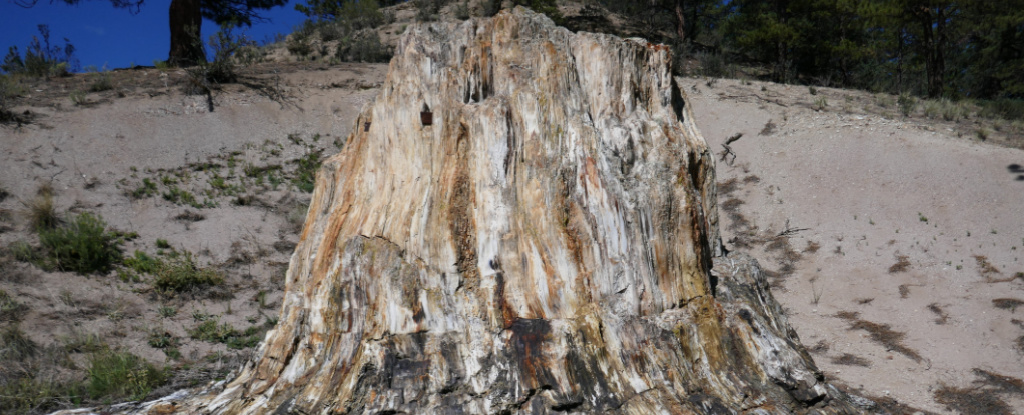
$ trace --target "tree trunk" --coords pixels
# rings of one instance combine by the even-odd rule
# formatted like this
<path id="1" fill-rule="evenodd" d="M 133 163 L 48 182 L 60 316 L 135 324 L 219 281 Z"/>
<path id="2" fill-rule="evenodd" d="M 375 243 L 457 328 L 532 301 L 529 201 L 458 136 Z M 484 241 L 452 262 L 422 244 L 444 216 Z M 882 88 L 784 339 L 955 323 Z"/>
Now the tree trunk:
<path id="1" fill-rule="evenodd" d="M 169 20 L 171 39 L 171 45 L 168 60 L 169 65 L 177 67 L 191 66 L 206 60 L 203 45 L 200 37 L 202 20 L 201 11 L 201 0 L 171 0 L 169 12 Z"/>
<path id="2" fill-rule="evenodd" d="M 686 40 L 686 21 L 684 11 L 684 0 L 676 0 L 674 10 L 676 21 L 676 31 L 678 39 L 676 40 L 680 44 Z"/>
<path id="3" fill-rule="evenodd" d="M 636 414 L 813 413 L 822 415 L 862 413 L 848 396 L 827 384 L 772 296 L 764 273 L 750 257 L 740 254 L 724 256 L 720 243 L 713 153 L 696 128 L 689 104 L 669 71 L 670 51 L 660 45 L 561 29 L 534 12 L 519 8 L 474 24 L 435 23 L 410 27 L 402 37 L 380 94 L 358 115 L 353 129 L 341 153 L 327 160 L 319 172 L 301 239 L 289 267 L 279 322 L 253 357 L 232 379 L 159 401 L 117 407 L 119 412 L 249 414 L 282 413 L 325 414 Z M 424 108 L 431 112 L 431 123 L 422 122 Z"/>

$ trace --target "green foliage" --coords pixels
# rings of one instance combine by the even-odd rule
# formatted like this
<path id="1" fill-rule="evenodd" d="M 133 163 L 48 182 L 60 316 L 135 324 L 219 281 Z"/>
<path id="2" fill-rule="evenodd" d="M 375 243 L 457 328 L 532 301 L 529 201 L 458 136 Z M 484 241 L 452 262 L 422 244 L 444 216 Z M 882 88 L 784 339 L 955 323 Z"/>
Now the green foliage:
<path id="1" fill-rule="evenodd" d="M 140 274 L 153 274 L 157 272 L 163 264 L 162 261 L 157 258 L 149 256 L 144 252 L 136 250 L 133 255 L 134 256 L 125 257 L 123 261 L 124 266 Z"/>
<path id="2" fill-rule="evenodd" d="M 4 290 L 0 290 L 0 322 L 7 321 L 15 321 L 20 319 L 21 315 L 25 310 L 25 306 L 19 303 Z"/>
<path id="3" fill-rule="evenodd" d="M 16 98 L 26 93 L 26 89 L 20 84 L 15 76 L 0 74 L 0 124 L 7 123 L 17 122 L 22 118 L 12 111 Z"/>
<path id="4" fill-rule="evenodd" d="M 513 5 L 528 7 L 537 12 L 544 14 L 551 19 L 557 24 L 563 24 L 564 22 L 563 17 L 558 8 L 556 0 L 512 0 Z"/>
<path id="5" fill-rule="evenodd" d="M 189 334 L 193 339 L 216 343 L 223 343 L 232 349 L 239 349 L 253 347 L 257 345 L 262 339 L 266 329 L 258 326 L 252 326 L 243 331 L 240 331 L 227 323 L 218 324 L 218 319 L 207 319 L 188 331 Z"/>
<path id="6" fill-rule="evenodd" d="M 151 197 L 157 193 L 157 184 L 148 178 L 144 178 L 142 184 L 137 188 L 129 193 L 129 196 L 135 199 L 139 199 Z"/>
<path id="7" fill-rule="evenodd" d="M 313 28 L 321 21 L 336 22 L 344 28 L 345 32 L 349 32 L 369 28 L 374 28 L 386 23 L 390 20 L 380 9 L 381 4 L 374 0 L 308 0 L 306 5 L 298 4 L 294 8 L 313 20 L 305 22 L 303 26 Z M 398 1 L 384 1 L 384 5 L 390 5 Z M 311 31 L 306 33 L 311 34 Z"/>
<path id="8" fill-rule="evenodd" d="M 194 260 L 191 253 L 186 251 L 163 261 L 154 274 L 152 284 L 155 289 L 166 294 L 177 293 L 200 289 L 211 286 L 223 284 L 223 276 L 216 270 L 200 267 Z"/>
<path id="9" fill-rule="evenodd" d="M 212 55 L 196 66 L 185 70 L 189 77 L 184 91 L 189 94 L 208 94 L 216 84 L 237 82 L 240 68 L 257 62 L 262 57 L 255 49 L 256 43 L 243 34 L 235 34 L 234 29 L 237 25 L 233 22 L 224 22 L 216 33 L 210 36 L 208 43 Z"/>
<path id="10" fill-rule="evenodd" d="M 295 161 L 298 165 L 292 183 L 300 190 L 308 193 L 313 191 L 315 184 L 316 173 L 322 163 L 321 156 L 323 150 L 310 151 L 301 158 Z"/>
<path id="11" fill-rule="evenodd" d="M 51 229 L 44 229 L 39 231 L 39 237 L 41 244 L 48 252 L 57 268 L 84 274 L 108 272 L 116 264 L 120 262 L 122 255 L 121 249 L 122 239 L 117 233 L 107 232 L 105 223 L 101 217 L 85 212 L 72 219 L 66 225 Z"/>
<path id="12" fill-rule="evenodd" d="M 369 30 L 358 33 L 351 37 L 347 36 L 341 39 L 338 44 L 335 55 L 338 60 L 345 62 L 357 62 L 384 63 L 389 62 L 393 54 L 393 51 L 381 43 L 379 35 L 376 31 Z"/>
<path id="13" fill-rule="evenodd" d="M 123 351 L 108 351 L 93 354 L 90 359 L 88 371 L 88 385 L 87 390 L 90 397 L 94 399 L 104 398 L 110 400 L 137 400 L 145 397 L 151 391 L 164 383 L 167 379 L 166 373 L 136 355 Z"/>
<path id="14" fill-rule="evenodd" d="M 113 89 L 114 87 L 111 78 L 110 73 L 104 70 L 94 75 L 94 81 L 90 84 L 89 91 L 92 92 L 101 92 Z"/>
<path id="15" fill-rule="evenodd" d="M 28 47 L 23 59 L 16 46 L 11 46 L 0 68 L 4 72 L 12 74 L 16 73 L 36 77 L 44 77 L 48 78 L 67 75 L 77 67 L 77 61 L 74 57 L 75 48 L 66 37 L 64 48 L 50 44 L 50 31 L 47 25 L 42 24 L 37 26 L 40 36 L 34 36 Z"/>
<path id="16" fill-rule="evenodd" d="M 913 97 L 907 94 L 901 94 L 897 100 L 897 104 L 900 110 L 901 114 L 905 117 L 912 115 L 916 109 L 917 105 L 917 100 Z"/>

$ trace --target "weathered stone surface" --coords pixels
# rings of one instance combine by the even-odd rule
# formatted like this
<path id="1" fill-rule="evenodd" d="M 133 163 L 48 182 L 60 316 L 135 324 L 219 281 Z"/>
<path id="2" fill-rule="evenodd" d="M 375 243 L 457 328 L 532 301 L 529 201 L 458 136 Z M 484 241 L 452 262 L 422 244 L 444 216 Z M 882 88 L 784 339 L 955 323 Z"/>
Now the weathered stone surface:
<path id="1" fill-rule="evenodd" d="M 848 398 L 825 383 L 771 295 L 755 261 L 743 255 L 720 256 L 713 158 L 671 76 L 669 50 L 644 41 L 568 31 L 529 10 L 517 9 L 486 20 L 413 26 L 401 41 L 380 96 L 365 109 L 342 152 L 329 160 L 319 175 L 301 241 L 291 261 L 281 318 L 256 355 L 230 382 L 125 410 L 230 413 L 351 413 L 470 414 L 619 413 L 623 414 L 856 413 Z"/>

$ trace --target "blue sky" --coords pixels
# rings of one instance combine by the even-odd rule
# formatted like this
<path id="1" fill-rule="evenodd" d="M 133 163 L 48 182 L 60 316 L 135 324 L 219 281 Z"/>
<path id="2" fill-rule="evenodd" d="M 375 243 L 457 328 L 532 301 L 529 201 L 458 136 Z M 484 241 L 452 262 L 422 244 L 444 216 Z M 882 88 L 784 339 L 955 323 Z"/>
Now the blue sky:
<path id="1" fill-rule="evenodd" d="M 82 69 L 90 66 L 114 68 L 127 67 L 132 63 L 139 65 L 153 65 L 153 60 L 166 60 L 169 48 L 168 0 L 146 1 L 138 14 L 131 14 L 127 9 L 114 9 L 107 0 L 85 0 L 75 7 L 61 4 L 50 4 L 48 0 L 42 0 L 33 8 L 22 8 L 10 0 L 0 0 L 0 54 L 6 55 L 8 46 L 17 46 L 22 54 L 33 36 L 38 34 L 37 24 L 48 24 L 51 32 L 51 44 L 63 45 L 65 36 L 74 46 Z M 261 14 L 272 22 L 255 23 L 249 28 L 242 27 L 248 37 L 261 42 L 277 33 L 288 34 L 293 28 L 304 20 L 305 16 L 294 10 L 295 1 Z M 217 30 L 217 25 L 205 20 L 202 28 L 204 41 Z"/>

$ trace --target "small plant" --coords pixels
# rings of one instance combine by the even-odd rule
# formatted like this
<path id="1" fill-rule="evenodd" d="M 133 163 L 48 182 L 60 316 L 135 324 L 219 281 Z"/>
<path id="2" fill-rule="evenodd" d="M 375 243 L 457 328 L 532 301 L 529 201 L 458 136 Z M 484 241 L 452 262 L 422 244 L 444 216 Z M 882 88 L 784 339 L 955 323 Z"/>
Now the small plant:
<path id="1" fill-rule="evenodd" d="M 157 184 L 148 178 L 144 178 L 142 184 L 137 188 L 129 193 L 129 196 L 134 199 L 138 199 L 147 198 L 155 195 L 157 191 Z"/>
<path id="2" fill-rule="evenodd" d="M 919 221 L 927 223 L 929 219 L 920 212 L 918 212 L 919 217 Z"/>
<path id="3" fill-rule="evenodd" d="M 905 255 L 897 255 L 897 262 L 891 266 L 888 271 L 890 273 L 898 273 L 905 272 L 910 266 L 909 257 Z"/>
<path id="4" fill-rule="evenodd" d="M 899 108 L 901 113 L 904 117 L 908 117 L 914 113 L 916 109 L 917 105 L 917 100 L 913 97 L 907 94 L 901 94 L 897 100 L 897 104 Z"/>
<path id="5" fill-rule="evenodd" d="M 176 316 L 178 311 L 177 309 L 171 306 L 165 306 L 158 307 L 157 312 L 162 318 L 170 318 Z"/>
<path id="6" fill-rule="evenodd" d="M 169 242 L 165 239 L 158 238 L 155 243 L 155 246 L 160 249 L 171 249 L 171 246 Z"/>
<path id="7" fill-rule="evenodd" d="M 109 73 L 104 71 L 98 74 L 94 82 L 90 85 L 89 90 L 91 92 L 101 92 L 113 89 L 114 87 L 110 77 Z"/>
<path id="8" fill-rule="evenodd" d="M 175 346 L 177 342 L 173 335 L 165 331 L 161 331 L 157 330 L 150 333 L 147 343 L 154 348 L 163 349 Z"/>
<path id="9" fill-rule="evenodd" d="M 222 274 L 212 269 L 199 267 L 192 258 L 192 254 L 186 251 L 166 261 L 155 274 L 152 284 L 157 290 L 167 294 L 184 292 L 211 286 L 220 285 L 223 281 Z"/>
<path id="10" fill-rule="evenodd" d="M 116 400 L 126 399 L 131 400 L 137 400 L 143 398 L 151 391 L 165 382 L 167 377 L 164 371 L 155 367 L 136 355 L 123 351 L 108 351 L 93 354 L 90 359 L 88 373 L 89 378 L 88 387 L 88 393 L 94 399 L 102 398 Z"/>
<path id="11" fill-rule="evenodd" d="M 985 127 L 982 127 L 977 130 L 976 134 L 979 140 L 982 141 L 986 141 L 989 137 L 990 133 Z"/>
<path id="12" fill-rule="evenodd" d="M 814 103 L 814 108 L 819 111 L 822 111 L 826 109 L 828 105 L 827 98 L 823 96 L 821 96 L 816 99 Z"/>
<path id="13" fill-rule="evenodd" d="M 57 268 L 83 274 L 108 272 L 113 266 L 121 261 L 121 245 L 123 241 L 120 235 L 106 230 L 106 224 L 101 217 L 86 212 L 79 215 L 64 226 L 58 228 L 40 231 L 39 238 L 42 246 L 47 250 L 54 261 Z"/>
<path id="14" fill-rule="evenodd" d="M 32 229 L 38 232 L 43 230 L 52 229 L 58 226 L 60 222 L 54 203 L 52 186 L 44 185 L 37 190 L 37 195 L 26 204 L 28 220 Z"/>
<path id="15" fill-rule="evenodd" d="M 89 103 L 84 92 L 79 90 L 75 90 L 69 93 L 69 98 L 74 106 L 83 106 Z"/>
<path id="16" fill-rule="evenodd" d="M 818 94 L 818 90 L 815 86 L 811 85 L 813 86 L 809 86 L 809 92 L 811 96 L 816 95 Z"/>
<path id="17" fill-rule="evenodd" d="M 295 186 L 300 190 L 308 193 L 313 191 L 315 184 L 315 180 L 316 172 L 322 163 L 321 156 L 323 150 L 309 151 L 302 157 L 295 161 L 298 166 L 295 172 L 295 176 L 292 181 Z"/>
<path id="18" fill-rule="evenodd" d="M 0 322 L 7 321 L 16 321 L 20 319 L 21 315 L 25 309 L 25 306 L 14 300 L 6 291 L 0 290 Z"/>
<path id="19" fill-rule="evenodd" d="M 251 326 L 244 331 L 240 331 L 236 329 L 228 323 L 219 324 L 218 320 L 214 319 L 208 319 L 188 331 L 191 338 L 214 343 L 221 343 L 225 344 L 232 349 L 239 349 L 257 346 L 262 338 L 264 331 L 260 326 Z"/>

